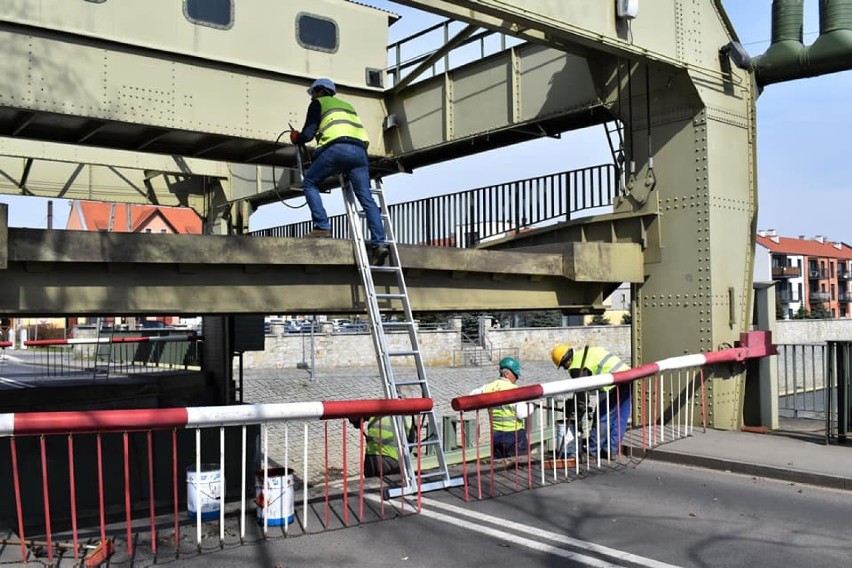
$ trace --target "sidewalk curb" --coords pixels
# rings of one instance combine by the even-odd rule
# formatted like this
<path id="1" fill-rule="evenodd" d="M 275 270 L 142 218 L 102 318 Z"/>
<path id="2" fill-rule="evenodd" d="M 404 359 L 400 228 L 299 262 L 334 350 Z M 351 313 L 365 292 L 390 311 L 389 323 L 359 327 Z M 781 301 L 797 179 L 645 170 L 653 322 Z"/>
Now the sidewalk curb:
<path id="1" fill-rule="evenodd" d="M 816 473 L 793 469 L 786 469 L 765 465 L 732 461 L 724 459 L 669 451 L 661 448 L 657 448 L 647 454 L 645 459 L 735 473 L 740 474 L 767 478 L 787 482 L 811 485 L 843 490 L 852 490 L 852 478 L 848 477 Z"/>

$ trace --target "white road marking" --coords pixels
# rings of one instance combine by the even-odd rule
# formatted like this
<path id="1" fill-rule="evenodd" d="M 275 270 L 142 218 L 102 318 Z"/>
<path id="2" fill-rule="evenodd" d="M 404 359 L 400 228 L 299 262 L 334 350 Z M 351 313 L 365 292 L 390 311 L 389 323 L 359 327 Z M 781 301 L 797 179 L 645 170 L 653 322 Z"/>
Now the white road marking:
<path id="1" fill-rule="evenodd" d="M 465 516 L 469 518 L 503 527 L 539 538 L 583 549 L 621 561 L 652 568 L 678 568 L 677 566 L 636 555 L 608 547 L 570 537 L 560 534 L 476 512 L 460 507 L 427 498 L 422 498 L 422 505 L 444 510 L 454 515 Z"/>
<path id="2" fill-rule="evenodd" d="M 555 542 L 589 550 L 598 554 L 608 556 L 615 560 L 653 568 L 678 568 L 678 567 L 618 550 L 513 522 L 508 522 L 502 519 L 429 499 L 422 498 L 423 507 L 419 514 L 442 522 L 492 537 L 504 542 L 508 542 L 540 552 L 568 559 L 590 568 L 621 568 L 623 564 L 614 564 L 608 561 L 535 540 L 483 525 L 478 523 L 486 523 L 503 527 Z M 371 495 L 365 495 L 365 499 L 379 502 L 381 498 Z M 425 507 L 447 510 L 452 516 L 437 512 Z M 458 518 L 462 516 L 479 521 L 473 522 Z M 411 502 L 412 506 L 416 508 L 416 503 Z"/>
<path id="3" fill-rule="evenodd" d="M 21 389 L 30 387 L 30 385 L 11 379 L 4 377 L 0 377 L 0 383 L 8 385 L 12 387 Z"/>

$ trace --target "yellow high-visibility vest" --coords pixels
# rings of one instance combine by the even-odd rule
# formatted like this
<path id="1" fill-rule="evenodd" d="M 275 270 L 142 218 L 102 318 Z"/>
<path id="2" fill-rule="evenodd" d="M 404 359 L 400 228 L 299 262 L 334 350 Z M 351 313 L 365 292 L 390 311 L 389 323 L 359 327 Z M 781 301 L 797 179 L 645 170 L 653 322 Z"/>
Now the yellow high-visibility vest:
<path id="1" fill-rule="evenodd" d="M 511 432 L 519 430 L 524 427 L 524 422 L 518 419 L 515 413 L 514 404 L 509 404 L 491 409 L 492 423 L 492 428 L 496 431 Z M 483 392 L 488 393 L 513 389 L 518 387 L 505 378 L 500 378 L 485 386 Z"/>
<path id="2" fill-rule="evenodd" d="M 352 105 L 334 96 L 326 96 L 317 98 L 321 106 L 321 115 L 316 137 L 318 147 L 322 147 L 339 138 L 346 137 L 360 140 L 367 147 L 370 143 L 365 129 L 357 113 Z"/>
<path id="3" fill-rule="evenodd" d="M 399 461 L 399 455 L 394 435 L 392 417 L 388 416 L 382 417 L 373 417 L 368 422 L 365 437 L 365 453 L 368 455 L 383 455 Z M 412 423 L 412 417 L 405 416 L 404 425 L 406 431 L 410 430 Z"/>
<path id="4" fill-rule="evenodd" d="M 590 346 L 576 351 L 575 352 L 568 370 L 575 369 L 585 369 L 596 375 L 628 370 L 630 367 L 619 358 L 604 348 L 595 346 Z M 609 385 L 601 389 L 607 392 L 616 386 L 614 385 Z"/>

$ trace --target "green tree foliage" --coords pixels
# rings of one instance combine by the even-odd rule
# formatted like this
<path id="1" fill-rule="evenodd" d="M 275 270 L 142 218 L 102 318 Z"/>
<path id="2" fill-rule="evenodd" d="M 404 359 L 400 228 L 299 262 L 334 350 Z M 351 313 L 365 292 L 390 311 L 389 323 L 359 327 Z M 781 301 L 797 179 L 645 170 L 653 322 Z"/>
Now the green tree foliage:
<path id="1" fill-rule="evenodd" d="M 422 324 L 443 324 L 447 323 L 451 315 L 446 313 L 438 312 L 415 312 L 412 316 Z"/>
<path id="2" fill-rule="evenodd" d="M 595 314 L 589 324 L 587 324 L 591 326 L 595 326 L 610 325 L 610 320 L 602 314 Z"/>
<path id="3" fill-rule="evenodd" d="M 527 318 L 527 327 L 560 327 L 562 322 L 561 312 L 554 310 L 550 310 L 546 311 L 538 311 L 530 312 Z"/>
<path id="4" fill-rule="evenodd" d="M 813 307 L 810 313 L 810 319 L 832 319 L 832 314 L 821 302 Z"/>
<path id="5" fill-rule="evenodd" d="M 832 313 L 821 303 L 814 305 L 812 310 L 809 311 L 802 306 L 792 318 L 800 320 L 805 319 L 832 319 Z"/>
<path id="6" fill-rule="evenodd" d="M 792 317 L 792 319 L 799 320 L 807 319 L 811 319 L 810 312 L 803 307 L 805 306 L 800 306 L 798 310 Z"/>

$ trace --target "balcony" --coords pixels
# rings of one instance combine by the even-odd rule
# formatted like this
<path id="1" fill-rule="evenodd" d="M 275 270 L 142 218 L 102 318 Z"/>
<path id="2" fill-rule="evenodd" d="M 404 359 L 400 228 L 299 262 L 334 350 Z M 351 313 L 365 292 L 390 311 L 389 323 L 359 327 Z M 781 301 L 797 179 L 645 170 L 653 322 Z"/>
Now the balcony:
<path id="1" fill-rule="evenodd" d="M 808 297 L 811 302 L 828 302 L 830 299 L 830 294 L 827 292 L 818 292 L 810 291 Z"/>
<path id="2" fill-rule="evenodd" d="M 826 270 L 821 270 L 809 269 L 808 275 L 810 279 L 828 279 L 828 274 Z"/>
<path id="3" fill-rule="evenodd" d="M 852 302 L 852 294 L 851 294 L 847 292 L 840 292 L 838 296 L 838 301 L 841 303 L 847 303 Z"/>
<path id="4" fill-rule="evenodd" d="M 843 270 L 842 271 L 838 271 L 838 272 L 837 276 L 838 280 L 844 281 L 852 279 L 852 272 Z"/>
<path id="5" fill-rule="evenodd" d="M 801 301 L 800 293 L 789 290 L 778 290 L 777 293 L 777 298 L 779 302 L 787 304 L 790 303 L 797 303 Z"/>
<path id="6" fill-rule="evenodd" d="M 785 266 L 772 266 L 772 279 L 795 278 L 801 276 L 801 270 L 799 267 Z"/>

